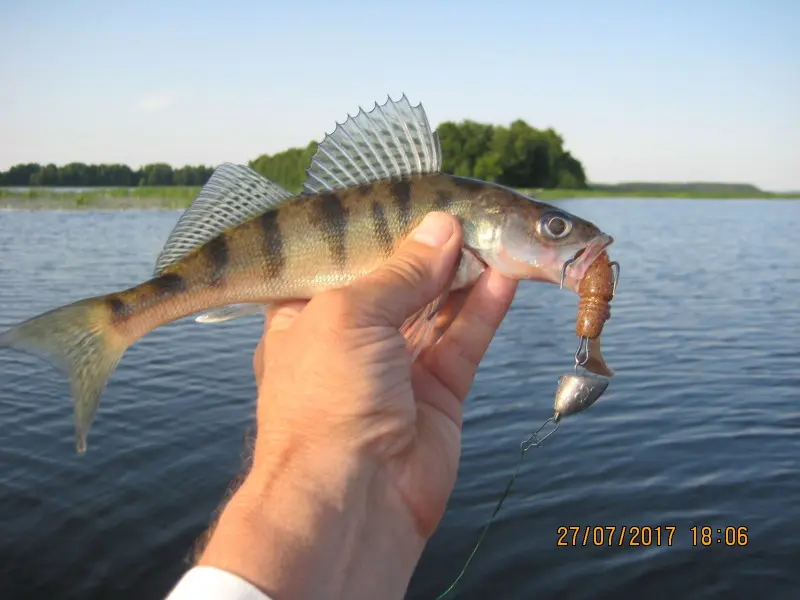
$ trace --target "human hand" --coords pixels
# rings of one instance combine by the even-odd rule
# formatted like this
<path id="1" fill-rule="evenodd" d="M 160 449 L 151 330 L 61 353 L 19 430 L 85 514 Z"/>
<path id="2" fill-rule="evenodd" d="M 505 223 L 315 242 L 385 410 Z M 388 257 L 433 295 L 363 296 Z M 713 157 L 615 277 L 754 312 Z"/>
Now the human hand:
<path id="1" fill-rule="evenodd" d="M 461 231 L 455 218 L 440 212 L 428 217 L 385 265 L 347 287 L 319 295 L 309 302 L 287 304 L 268 311 L 268 326 L 253 359 L 258 386 L 257 433 L 251 470 L 224 512 L 200 563 L 223 567 L 246 578 L 277 598 L 401 598 L 425 544 L 441 519 L 455 483 L 460 453 L 462 408 L 479 363 L 513 298 L 517 284 L 488 269 L 469 292 L 453 294 L 436 325 L 445 333 L 413 363 L 398 328 L 406 318 L 439 295 L 447 285 L 461 250 Z"/>

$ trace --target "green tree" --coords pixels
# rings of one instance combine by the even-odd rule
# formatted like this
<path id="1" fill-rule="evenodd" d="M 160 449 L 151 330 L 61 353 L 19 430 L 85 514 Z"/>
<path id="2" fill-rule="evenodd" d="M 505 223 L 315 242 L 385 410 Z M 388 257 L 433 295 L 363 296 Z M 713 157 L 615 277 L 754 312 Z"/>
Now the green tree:
<path id="1" fill-rule="evenodd" d="M 90 178 L 88 176 L 88 169 L 85 163 L 70 163 L 59 168 L 59 185 L 69 187 L 76 187 L 88 185 L 92 185 Z"/>
<path id="2" fill-rule="evenodd" d="M 556 175 L 556 187 L 566 189 L 583 189 L 587 187 L 587 182 L 585 173 L 582 164 L 568 152 L 564 152 L 557 159 L 555 163 Z"/>
<path id="3" fill-rule="evenodd" d="M 165 163 L 155 163 L 146 165 L 142 169 L 141 175 L 138 186 L 168 186 L 173 184 L 173 171 L 171 166 Z"/>
<path id="4" fill-rule="evenodd" d="M 214 169 L 203 165 L 195 166 L 188 166 L 188 165 L 173 171 L 172 180 L 173 184 L 179 186 L 202 186 L 207 182 Z"/>
<path id="5" fill-rule="evenodd" d="M 493 126 L 467 120 L 460 123 L 444 122 L 437 129 L 443 154 L 443 171 L 459 176 L 470 177 L 475 176 L 475 167 L 480 158 L 489 152 L 494 130 Z"/>
<path id="6" fill-rule="evenodd" d="M 41 168 L 30 176 L 29 184 L 32 186 L 53 186 L 58 185 L 59 179 L 59 171 L 55 164 L 51 163 Z"/>
<path id="7" fill-rule="evenodd" d="M 503 172 L 499 155 L 492 150 L 481 156 L 476 160 L 472 175 L 475 178 L 491 182 L 496 182 Z"/>
<path id="8" fill-rule="evenodd" d="M 2 181 L 2 185 L 9 186 L 26 186 L 30 185 L 31 176 L 40 170 L 40 165 L 36 163 L 26 163 L 12 166 L 8 171 L 3 174 Z"/>
<path id="9" fill-rule="evenodd" d="M 460 123 L 448 122 L 442 123 L 438 129 L 443 155 L 443 171 L 457 175 L 473 177 L 514 187 L 533 187 L 548 188 L 569 186 L 576 188 L 586 187 L 586 180 L 581 163 L 564 150 L 562 137 L 552 129 L 540 130 L 532 127 L 522 120 L 516 120 L 508 127 L 487 125 L 467 120 Z"/>
<path id="10" fill-rule="evenodd" d="M 269 179 L 295 193 L 299 193 L 306 176 L 306 171 L 317 148 L 316 142 L 312 142 L 305 148 L 292 148 L 271 156 L 265 154 L 250 162 L 249 166 Z"/>

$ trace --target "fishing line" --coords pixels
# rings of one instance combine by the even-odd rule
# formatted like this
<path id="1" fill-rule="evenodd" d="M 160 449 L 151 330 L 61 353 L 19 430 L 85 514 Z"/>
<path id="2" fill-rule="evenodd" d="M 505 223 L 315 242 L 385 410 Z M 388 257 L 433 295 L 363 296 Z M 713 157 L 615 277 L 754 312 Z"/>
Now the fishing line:
<path id="1" fill-rule="evenodd" d="M 518 474 L 525 455 L 528 450 L 533 447 L 538 447 L 558 429 L 559 425 L 552 417 L 547 420 L 525 440 L 520 445 L 520 454 L 515 468 L 509 481 L 492 514 L 484 527 L 478 540 L 459 574 L 450 586 L 434 600 L 440 600 L 448 595 L 454 589 L 465 573 L 471 561 L 481 544 L 487 532 L 504 502 L 510 492 Z M 538 434 L 551 422 L 555 424 L 554 428 L 539 440 Z"/>

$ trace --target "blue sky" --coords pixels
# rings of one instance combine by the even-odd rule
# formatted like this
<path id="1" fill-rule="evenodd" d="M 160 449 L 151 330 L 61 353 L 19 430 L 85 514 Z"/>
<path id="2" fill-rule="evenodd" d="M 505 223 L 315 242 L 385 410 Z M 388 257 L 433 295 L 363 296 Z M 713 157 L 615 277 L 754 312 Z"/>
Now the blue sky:
<path id="1" fill-rule="evenodd" d="M 20 162 L 122 162 L 134 166 L 157 161 L 181 164 L 240 162 L 319 139 L 361 105 L 406 93 L 413 104 L 422 100 L 432 124 L 467 118 L 504 125 L 520 117 L 536 127 L 554 126 L 565 138 L 567 147 L 582 161 L 591 181 L 652 180 L 713 180 L 755 183 L 770 190 L 800 189 L 800 0 L 483 1 L 437 2 L 276 2 L 247 0 L 233 4 L 188 1 L 0 0 L 0 170 Z"/>

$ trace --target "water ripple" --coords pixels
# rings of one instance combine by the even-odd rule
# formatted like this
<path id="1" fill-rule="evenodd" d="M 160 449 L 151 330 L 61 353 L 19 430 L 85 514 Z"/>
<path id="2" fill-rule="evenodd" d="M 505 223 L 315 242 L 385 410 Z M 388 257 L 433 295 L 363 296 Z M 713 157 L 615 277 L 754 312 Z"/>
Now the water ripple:
<path id="1" fill-rule="evenodd" d="M 587 413 L 566 419 L 556 435 L 528 453 L 515 488 L 454 598 L 668 598 L 679 592 L 700 598 L 764 595 L 793 599 L 800 584 L 798 538 L 800 527 L 800 329 L 797 325 L 800 272 L 784 259 L 795 252 L 800 203 L 631 200 L 561 202 L 562 206 L 600 224 L 617 239 L 611 254 L 622 263 L 622 280 L 603 339 L 604 355 L 617 372 L 607 394 Z M 6 597 L 115 598 L 161 597 L 174 582 L 234 476 L 241 471 L 253 420 L 255 392 L 251 361 L 262 323 L 256 316 L 218 327 L 200 327 L 187 319 L 157 330 L 130 349 L 110 382 L 91 434 L 89 454 L 75 456 L 67 385 L 54 370 L 30 357 L 0 352 L 0 577 Z M 465 407 L 463 451 L 457 486 L 442 525 L 429 544 L 412 582 L 409 598 L 429 598 L 442 591 L 457 574 L 505 485 L 518 456 L 518 443 L 550 415 L 556 377 L 569 369 L 574 347 L 575 297 L 546 285 L 524 284 L 491 347 Z M 0 329 L 65 302 L 122 288 L 149 276 L 154 259 L 178 216 L 173 212 L 4 212 L 0 213 Z M 647 547 L 557 547 L 559 526 L 675 526 L 673 544 Z M 749 527 L 748 547 L 694 547 L 691 526 Z"/>

